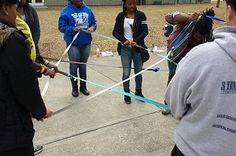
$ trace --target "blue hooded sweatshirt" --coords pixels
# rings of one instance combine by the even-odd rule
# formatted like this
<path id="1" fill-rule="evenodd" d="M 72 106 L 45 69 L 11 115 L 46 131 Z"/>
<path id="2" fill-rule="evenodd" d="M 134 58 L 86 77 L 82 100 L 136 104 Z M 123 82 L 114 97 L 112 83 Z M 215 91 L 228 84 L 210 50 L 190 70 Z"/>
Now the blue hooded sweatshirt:
<path id="1" fill-rule="evenodd" d="M 58 27 L 60 32 L 64 33 L 64 39 L 68 46 L 72 42 L 74 35 L 78 32 L 74 31 L 74 29 L 75 27 L 80 26 L 83 30 L 87 30 L 87 29 L 92 26 L 96 31 L 96 20 L 94 15 L 91 9 L 84 3 L 79 7 L 74 6 L 70 1 L 67 6 L 63 8 L 62 12 L 61 12 L 58 23 Z M 91 44 L 92 38 L 91 34 L 86 32 L 80 31 L 79 35 L 73 43 L 72 45 L 76 46 L 80 45 Z"/>

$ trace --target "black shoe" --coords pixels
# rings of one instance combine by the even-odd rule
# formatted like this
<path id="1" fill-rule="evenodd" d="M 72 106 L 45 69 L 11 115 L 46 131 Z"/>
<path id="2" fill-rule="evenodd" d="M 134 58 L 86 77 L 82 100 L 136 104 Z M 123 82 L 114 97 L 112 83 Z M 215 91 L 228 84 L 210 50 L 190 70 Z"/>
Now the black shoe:
<path id="1" fill-rule="evenodd" d="M 72 96 L 74 97 L 78 97 L 79 96 L 78 87 L 78 81 L 76 80 L 77 81 L 71 80 L 72 88 Z"/>
<path id="2" fill-rule="evenodd" d="M 141 89 L 136 89 L 135 94 L 137 96 L 143 97 L 144 99 L 144 94 L 143 96 L 142 91 Z M 141 100 L 140 100 L 138 101 L 145 102 Z"/>
<path id="3" fill-rule="evenodd" d="M 72 91 L 72 96 L 74 97 L 78 97 L 79 95 L 78 88 L 73 88 Z"/>
<path id="4" fill-rule="evenodd" d="M 127 104 L 131 104 L 131 98 L 130 97 L 125 95 L 124 98 L 125 103 Z"/>
<path id="5" fill-rule="evenodd" d="M 91 94 L 90 93 L 87 89 L 86 84 L 86 82 L 82 81 L 80 81 L 80 92 L 81 92 L 85 95 L 87 96 Z"/>
<path id="6" fill-rule="evenodd" d="M 36 155 L 42 152 L 43 150 L 43 146 L 41 145 L 35 145 L 34 148 L 34 155 Z"/>

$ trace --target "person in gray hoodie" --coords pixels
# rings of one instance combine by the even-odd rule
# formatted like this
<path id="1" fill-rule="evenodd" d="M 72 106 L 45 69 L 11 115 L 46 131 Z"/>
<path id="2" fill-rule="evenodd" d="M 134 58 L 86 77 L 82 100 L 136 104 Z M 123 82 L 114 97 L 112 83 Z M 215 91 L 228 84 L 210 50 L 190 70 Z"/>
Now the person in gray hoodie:
<path id="1" fill-rule="evenodd" d="M 173 156 L 226 156 L 236 156 L 236 103 L 235 105 L 236 97 L 236 44 L 236 0 L 226 0 L 226 18 L 227 26 L 222 27 L 214 30 L 213 35 L 214 33 L 215 40 L 201 45 L 194 48 L 182 59 L 178 65 L 176 73 L 169 85 L 166 92 L 165 99 L 168 104 L 170 104 L 171 112 L 176 119 L 180 120 L 175 131 L 175 142 L 176 144 L 171 154 Z"/>

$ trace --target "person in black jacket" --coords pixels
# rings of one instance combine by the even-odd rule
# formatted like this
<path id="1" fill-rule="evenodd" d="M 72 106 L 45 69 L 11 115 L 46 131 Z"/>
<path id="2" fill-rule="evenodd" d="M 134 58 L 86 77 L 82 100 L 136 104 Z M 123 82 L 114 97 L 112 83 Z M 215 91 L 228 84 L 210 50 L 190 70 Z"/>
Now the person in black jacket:
<path id="1" fill-rule="evenodd" d="M 123 68 L 123 75 L 122 79 L 124 80 L 128 78 L 129 78 L 131 70 L 131 64 L 133 60 L 134 66 L 134 72 L 137 73 L 141 71 L 143 66 L 143 63 L 141 58 L 140 49 L 136 47 L 138 45 L 144 47 L 145 47 L 144 39 L 148 34 L 147 20 L 145 14 L 142 12 L 137 10 L 136 4 L 136 0 L 123 0 L 123 12 L 119 13 L 116 19 L 115 25 L 113 31 L 113 36 L 119 40 L 121 44 L 122 44 L 120 49 L 121 61 Z M 135 77 L 136 86 L 136 89 L 135 94 L 139 96 L 143 97 L 142 90 L 142 76 L 141 74 Z M 130 93 L 129 82 L 130 81 L 128 81 L 123 84 L 124 91 Z M 128 96 L 124 96 L 124 100 L 126 104 L 130 104 L 132 99 Z"/>
<path id="2" fill-rule="evenodd" d="M 16 9 L 18 0 L 0 0 L 0 156 L 13 156 L 17 155 L 34 156 L 32 140 L 34 135 L 32 117 L 38 120 L 42 120 L 51 116 L 52 112 L 46 109 L 45 105 L 41 96 L 35 72 L 32 66 L 32 62 L 27 52 L 27 48 L 24 35 L 15 28 L 16 14 Z"/>
<path id="3" fill-rule="evenodd" d="M 57 69 L 57 67 L 53 64 L 46 60 L 44 60 L 40 53 L 39 47 L 38 45 L 40 37 L 40 25 L 38 15 L 35 9 L 30 5 L 28 0 L 19 0 L 19 3 L 17 8 L 18 16 L 19 16 L 26 22 L 30 29 L 34 43 L 36 52 L 36 59 L 34 62 L 34 64 L 36 68 L 36 74 L 38 78 L 42 77 L 42 74 L 50 76 L 52 79 L 56 75 Z M 36 145 L 35 144 L 34 149 L 35 154 L 38 154 L 42 152 L 43 150 L 43 146 L 41 145 Z"/>
<path id="4" fill-rule="evenodd" d="M 35 9 L 29 4 L 28 0 L 19 0 L 19 3 L 17 9 L 18 12 L 22 19 L 23 18 L 25 20 L 29 27 L 31 31 L 32 35 L 36 48 L 36 52 L 37 56 L 40 56 L 40 53 L 38 45 L 40 37 L 40 25 L 38 15 Z"/>
<path id="5" fill-rule="evenodd" d="M 53 68 L 56 72 L 57 71 L 57 67 L 51 63 L 48 63 L 50 62 L 44 60 L 40 53 L 39 47 L 38 45 L 40 37 L 40 25 L 38 15 L 35 9 L 29 4 L 29 0 L 19 0 L 19 5 L 18 3 L 17 11 L 19 15 L 28 25 L 30 29 L 32 35 L 36 50 L 36 63 L 43 64 L 41 65 L 46 65 L 48 68 L 49 69 Z M 37 72 L 37 76 L 39 77 L 43 77 L 41 76 L 43 75 Z M 50 74 L 53 75 L 52 70 L 48 72 L 52 73 Z M 55 76 L 55 71 L 54 74 Z"/>

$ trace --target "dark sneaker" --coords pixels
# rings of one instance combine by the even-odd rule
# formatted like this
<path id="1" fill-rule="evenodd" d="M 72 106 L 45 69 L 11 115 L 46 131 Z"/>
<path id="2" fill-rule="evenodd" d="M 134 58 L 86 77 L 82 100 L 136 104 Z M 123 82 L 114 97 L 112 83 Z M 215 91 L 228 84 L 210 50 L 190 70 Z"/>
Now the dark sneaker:
<path id="1" fill-rule="evenodd" d="M 127 104 L 131 104 L 131 98 L 130 97 L 125 95 L 124 98 L 125 103 Z"/>
<path id="2" fill-rule="evenodd" d="M 34 148 L 34 155 L 36 155 L 42 152 L 43 150 L 43 146 L 41 145 L 35 145 Z"/>

